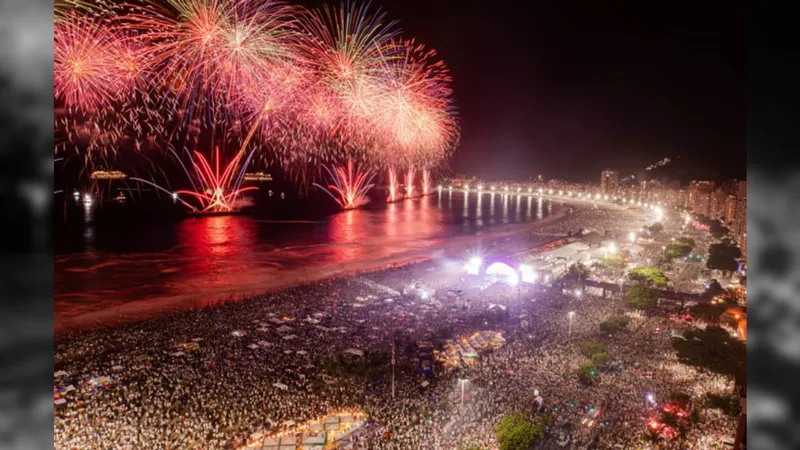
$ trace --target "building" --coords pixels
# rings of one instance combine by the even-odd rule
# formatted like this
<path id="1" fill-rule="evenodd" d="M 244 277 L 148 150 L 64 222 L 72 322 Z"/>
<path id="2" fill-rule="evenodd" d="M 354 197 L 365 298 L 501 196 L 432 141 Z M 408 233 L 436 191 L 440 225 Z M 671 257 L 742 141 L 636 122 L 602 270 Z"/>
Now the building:
<path id="1" fill-rule="evenodd" d="M 613 195 L 616 191 L 618 184 L 619 172 L 608 169 L 601 172 L 601 183 L 600 181 L 601 193 L 604 194 Z"/>
<path id="2" fill-rule="evenodd" d="M 688 202 L 687 206 L 691 208 L 696 214 L 701 214 L 709 217 L 712 213 L 711 206 L 712 195 L 714 192 L 715 183 L 711 181 L 691 181 L 688 194 Z"/>
<path id="3" fill-rule="evenodd" d="M 726 223 L 728 200 L 729 194 L 721 188 L 715 190 L 711 198 L 709 216 L 713 219 L 717 219 L 724 223 Z"/>
<path id="4" fill-rule="evenodd" d="M 725 204 L 725 223 L 728 224 L 735 222 L 738 201 L 735 195 L 728 195 Z"/>
<path id="5" fill-rule="evenodd" d="M 739 183 L 739 188 L 737 194 L 735 216 L 731 230 L 739 245 L 744 257 L 746 258 L 747 236 L 747 212 L 746 182 L 744 181 Z"/>

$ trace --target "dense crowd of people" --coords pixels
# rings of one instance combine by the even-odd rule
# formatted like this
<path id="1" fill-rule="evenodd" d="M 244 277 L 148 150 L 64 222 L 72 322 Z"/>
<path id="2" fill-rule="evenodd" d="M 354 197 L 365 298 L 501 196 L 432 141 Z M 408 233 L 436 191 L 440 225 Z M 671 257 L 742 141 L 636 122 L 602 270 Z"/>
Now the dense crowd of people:
<path id="1" fill-rule="evenodd" d="M 63 399 L 56 407 L 54 426 L 55 449 L 234 449 L 252 443 L 254 434 L 273 434 L 341 410 L 362 410 L 370 419 L 340 443 L 344 449 L 459 449 L 468 445 L 496 448 L 494 429 L 504 415 L 513 411 L 535 416 L 534 388 L 540 390 L 545 409 L 557 419 L 550 432 L 554 440 L 586 441 L 598 435 L 604 443 L 640 448 L 645 418 L 654 411 L 645 396 L 652 393 L 659 404 L 675 392 L 686 392 L 698 399 L 708 392 L 729 393 L 732 383 L 679 364 L 670 345 L 670 332 L 682 325 L 662 315 L 646 316 L 626 312 L 633 318 L 628 331 L 617 337 L 598 336 L 598 324 L 610 315 L 626 311 L 622 298 L 566 295 L 556 287 L 536 286 L 514 287 L 480 277 L 465 276 L 461 265 L 432 261 L 306 285 L 277 293 L 100 329 L 69 332 L 56 337 L 54 396 Z M 476 365 L 437 372 L 426 384 L 418 373 L 416 342 L 423 339 L 437 343 L 485 329 L 501 331 L 508 344 L 480 357 Z M 579 384 L 574 370 L 587 359 L 578 351 L 578 342 L 588 339 L 602 339 L 619 369 L 602 373 L 593 386 Z M 602 210 L 587 209 L 546 225 L 564 232 L 592 222 L 597 229 L 626 231 L 624 211 L 609 215 Z M 366 362 L 381 360 L 384 370 L 372 370 L 366 377 L 329 374 L 328 365 L 350 349 L 362 350 Z M 692 429 L 688 442 L 719 442 L 735 428 L 732 418 L 709 418 Z M 386 356 L 394 339 L 397 356 L 395 398 Z M 592 428 L 580 424 L 589 407 L 599 408 L 601 415 Z M 576 312 L 568 325 L 567 311 Z M 504 314 L 491 305 L 504 305 Z"/>

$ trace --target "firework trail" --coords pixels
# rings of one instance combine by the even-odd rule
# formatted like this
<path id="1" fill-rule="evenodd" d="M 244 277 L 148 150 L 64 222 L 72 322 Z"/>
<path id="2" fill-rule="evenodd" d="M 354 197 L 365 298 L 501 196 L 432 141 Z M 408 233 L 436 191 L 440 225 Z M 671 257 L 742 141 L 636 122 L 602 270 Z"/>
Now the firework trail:
<path id="1" fill-rule="evenodd" d="M 346 170 L 343 166 L 330 169 L 326 166 L 323 167 L 328 173 L 333 183 L 326 188 L 316 183 L 314 185 L 321 188 L 327 193 L 344 209 L 353 209 L 368 203 L 368 191 L 374 186 L 371 182 L 375 174 L 357 167 L 354 168 L 352 160 L 348 160 Z"/>
<path id="2" fill-rule="evenodd" d="M 389 200 L 391 202 L 395 202 L 397 199 L 397 194 L 399 190 L 399 181 L 396 168 L 392 164 L 388 170 L 388 176 Z"/>
<path id="3" fill-rule="evenodd" d="M 412 198 L 414 189 L 414 184 L 415 174 L 416 170 L 411 166 L 406 173 L 405 181 L 406 189 L 406 194 L 407 198 Z"/>
<path id="4" fill-rule="evenodd" d="M 105 13 L 109 13 L 112 9 L 111 5 L 107 2 L 103 0 L 95 0 L 91 1 L 79 0 L 54 0 L 54 22 L 59 22 L 68 18 L 71 13 L 78 11 L 86 13 L 90 13 L 98 11 Z"/>
<path id="5" fill-rule="evenodd" d="M 429 195 L 432 191 L 432 182 L 430 174 L 430 169 L 425 165 L 422 170 L 422 195 L 425 196 Z"/>

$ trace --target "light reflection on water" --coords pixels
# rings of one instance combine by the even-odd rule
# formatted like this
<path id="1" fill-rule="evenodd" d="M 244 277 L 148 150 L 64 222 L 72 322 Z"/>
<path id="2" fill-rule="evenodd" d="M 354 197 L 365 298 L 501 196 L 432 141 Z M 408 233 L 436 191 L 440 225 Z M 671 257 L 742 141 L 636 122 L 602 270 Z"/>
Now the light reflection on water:
<path id="1" fill-rule="evenodd" d="M 256 292 L 308 279 L 384 266 L 390 263 L 426 258 L 445 247 L 459 243 L 463 246 L 473 241 L 476 234 L 491 225 L 521 223 L 534 221 L 530 198 L 523 202 L 520 196 L 512 194 L 471 193 L 458 192 L 436 192 L 425 198 L 397 202 L 380 209 L 342 211 L 320 222 L 300 223 L 278 223 L 258 220 L 247 216 L 218 216 L 185 219 L 173 225 L 128 229 L 124 232 L 96 225 L 92 219 L 94 208 L 87 208 L 80 252 L 57 255 L 55 259 L 55 321 L 84 314 L 136 304 L 148 309 L 152 304 L 171 302 L 181 304 L 211 300 L 246 292 Z M 498 216 L 495 206 L 495 196 L 502 196 L 502 214 Z M 542 201 L 538 201 L 536 217 L 543 218 Z"/>

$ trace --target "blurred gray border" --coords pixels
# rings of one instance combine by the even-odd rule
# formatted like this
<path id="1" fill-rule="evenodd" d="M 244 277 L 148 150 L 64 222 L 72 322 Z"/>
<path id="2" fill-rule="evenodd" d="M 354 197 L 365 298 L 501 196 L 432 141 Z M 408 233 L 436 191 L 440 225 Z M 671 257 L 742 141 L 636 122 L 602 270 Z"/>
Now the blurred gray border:
<path id="1" fill-rule="evenodd" d="M 53 369 L 53 265 L 51 216 L 53 197 L 53 71 L 53 3 L 41 0 L 0 0 L 0 175 L 0 209 L 3 219 L 0 241 L 0 375 L 0 449 L 48 449 L 53 441 L 52 427 L 53 412 L 50 394 Z"/>
<path id="2" fill-rule="evenodd" d="M 800 133 L 797 126 L 800 97 L 796 82 L 800 77 L 800 49 L 796 37 L 794 19 L 787 3 L 750 2 L 748 12 L 748 222 L 748 384 L 748 443 L 750 449 L 799 449 L 800 445 Z"/>

